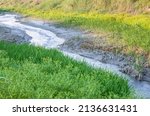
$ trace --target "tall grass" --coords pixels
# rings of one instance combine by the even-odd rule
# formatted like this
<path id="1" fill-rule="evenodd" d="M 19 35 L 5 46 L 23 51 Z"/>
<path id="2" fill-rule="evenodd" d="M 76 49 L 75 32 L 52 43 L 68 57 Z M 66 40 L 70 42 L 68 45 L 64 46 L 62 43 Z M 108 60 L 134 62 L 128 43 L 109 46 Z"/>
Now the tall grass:
<path id="1" fill-rule="evenodd" d="M 39 9 L 60 9 L 66 11 L 70 11 L 87 12 L 91 11 L 102 12 L 117 12 L 140 13 L 149 13 L 150 1 L 148 0 L 0 0 L 1 4 L 4 4 L 8 6 L 17 6 L 22 5 L 28 8 L 35 7 Z"/>
<path id="2" fill-rule="evenodd" d="M 127 81 L 126 81 L 119 77 L 108 72 L 103 71 L 100 69 L 95 69 L 91 67 L 84 63 L 75 61 L 65 56 L 61 53 L 56 50 L 48 50 L 43 48 L 30 46 L 31 45 L 18 45 L 10 43 L 0 42 L 0 98 L 132 98 L 131 89 L 128 85 Z"/>

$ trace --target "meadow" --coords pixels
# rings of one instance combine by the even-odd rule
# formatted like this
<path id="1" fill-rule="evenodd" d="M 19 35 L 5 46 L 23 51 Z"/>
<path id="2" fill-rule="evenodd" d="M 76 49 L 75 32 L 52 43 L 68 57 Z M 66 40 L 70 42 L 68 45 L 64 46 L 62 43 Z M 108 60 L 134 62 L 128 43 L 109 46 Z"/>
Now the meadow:
<path id="1" fill-rule="evenodd" d="M 1 40 L 0 45 L 0 98 L 31 98 L 61 98 L 65 99 L 70 98 L 89 98 L 94 99 L 103 98 L 107 99 L 116 98 L 133 98 L 133 94 L 132 88 L 128 86 L 128 82 L 120 77 L 114 74 L 104 71 L 100 69 L 96 69 L 89 66 L 86 63 L 74 61 L 74 60 L 65 56 L 60 52 L 54 49 L 50 49 L 50 50 L 39 47 L 35 47 L 31 45 L 23 44 L 19 45 L 11 43 L 3 42 Z"/>

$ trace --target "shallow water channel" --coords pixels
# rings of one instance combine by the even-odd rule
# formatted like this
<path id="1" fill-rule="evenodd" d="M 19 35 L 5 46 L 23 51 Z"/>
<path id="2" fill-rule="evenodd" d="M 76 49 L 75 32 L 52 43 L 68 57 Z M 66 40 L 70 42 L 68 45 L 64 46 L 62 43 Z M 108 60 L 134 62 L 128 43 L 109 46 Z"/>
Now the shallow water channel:
<path id="1" fill-rule="evenodd" d="M 135 90 L 136 94 L 140 97 L 146 98 L 150 98 L 150 84 L 147 82 L 142 81 L 144 82 L 137 81 L 124 74 L 119 71 L 120 70 L 118 66 L 110 64 L 100 62 L 100 61 L 81 55 L 75 52 L 70 52 L 66 50 L 59 49 L 60 45 L 62 45 L 66 40 L 67 36 L 69 36 L 69 34 L 63 32 L 67 32 L 61 28 L 55 30 L 56 27 L 53 25 L 49 25 L 49 28 L 46 24 L 44 29 L 44 21 L 30 20 L 22 17 L 18 15 L 14 14 L 2 14 L 4 15 L 0 15 L 0 26 L 7 27 L 13 29 L 18 29 L 25 32 L 25 33 L 31 37 L 32 38 L 28 41 L 32 44 L 38 46 L 42 46 L 46 48 L 55 48 L 59 50 L 64 54 L 76 60 L 80 61 L 84 61 L 96 68 L 101 68 L 105 70 L 109 71 L 122 76 L 128 79 L 129 85 L 133 87 Z M 66 36 L 59 37 L 55 32 L 56 30 L 65 35 Z M 80 36 L 80 33 L 72 32 L 74 34 L 79 34 Z"/>

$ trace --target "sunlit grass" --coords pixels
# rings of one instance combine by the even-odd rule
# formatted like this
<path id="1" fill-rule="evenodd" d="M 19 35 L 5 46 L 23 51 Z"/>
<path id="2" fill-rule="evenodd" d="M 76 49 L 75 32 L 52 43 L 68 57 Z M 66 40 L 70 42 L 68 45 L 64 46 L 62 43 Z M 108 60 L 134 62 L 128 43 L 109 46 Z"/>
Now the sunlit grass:
<path id="1" fill-rule="evenodd" d="M 43 48 L 30 46 L 31 45 L 19 45 L 2 42 L 0 42 L 0 98 L 132 98 L 131 89 L 128 85 L 127 81 L 124 80 L 116 75 L 104 71 L 100 69 L 95 69 L 91 67 L 84 63 L 75 61 L 65 56 L 61 53 L 56 50 L 48 50 Z"/>

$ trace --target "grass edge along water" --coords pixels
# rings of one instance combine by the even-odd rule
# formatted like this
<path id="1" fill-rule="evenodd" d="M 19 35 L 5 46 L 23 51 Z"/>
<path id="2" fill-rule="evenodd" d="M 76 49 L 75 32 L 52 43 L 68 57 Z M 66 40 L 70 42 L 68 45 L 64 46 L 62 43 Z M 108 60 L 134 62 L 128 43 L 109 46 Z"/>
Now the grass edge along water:
<path id="1" fill-rule="evenodd" d="M 82 99 L 80 98 L 95 99 L 100 99 L 105 98 L 103 99 L 128 98 L 133 98 L 133 92 L 132 88 L 128 84 L 127 80 L 125 80 L 114 74 L 105 71 L 100 69 L 96 69 L 90 66 L 83 62 L 78 62 L 70 58 L 65 56 L 60 52 L 54 49 L 46 49 L 39 47 L 35 47 L 31 45 L 23 44 L 19 45 L 11 43 L 3 42 L 1 40 L 0 45 L 0 98 L 12 98 L 10 99 L 17 98 L 25 98 L 29 99 L 34 98 L 56 98 L 54 99 L 60 98 L 64 99 L 71 98 Z"/>

